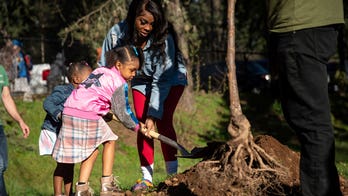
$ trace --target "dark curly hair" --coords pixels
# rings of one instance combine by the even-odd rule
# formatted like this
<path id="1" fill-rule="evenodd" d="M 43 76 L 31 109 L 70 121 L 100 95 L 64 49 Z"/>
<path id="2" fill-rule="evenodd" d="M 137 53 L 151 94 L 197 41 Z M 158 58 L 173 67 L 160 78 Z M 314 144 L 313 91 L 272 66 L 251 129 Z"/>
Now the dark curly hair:
<path id="1" fill-rule="evenodd" d="M 152 36 L 153 40 L 149 49 L 155 51 L 152 57 L 153 60 L 154 56 L 162 56 L 163 63 L 165 60 L 165 43 L 168 33 L 168 22 L 165 17 L 164 12 L 162 8 L 160 0 L 133 0 L 130 5 L 128 11 L 127 15 L 126 20 L 128 27 L 128 31 L 125 39 L 127 44 L 135 44 L 139 38 L 135 28 L 135 18 L 141 14 L 145 10 L 149 12 L 153 15 L 154 19 L 153 29 L 150 36 Z"/>
<path id="2" fill-rule="evenodd" d="M 67 77 L 69 82 L 73 82 L 72 81 L 73 76 L 79 72 L 80 72 L 85 69 L 88 68 L 88 69 L 92 69 L 92 67 L 85 61 L 81 61 L 79 62 L 73 62 L 68 65 L 68 70 L 67 68 L 66 75 Z"/>
<path id="3" fill-rule="evenodd" d="M 126 45 L 121 47 L 116 47 L 106 52 L 105 57 L 106 55 L 106 67 L 111 68 L 115 65 L 117 61 L 120 61 L 122 64 L 134 58 L 139 58 L 140 67 L 143 63 L 143 59 L 144 59 L 142 51 L 134 46 L 130 45 Z"/>

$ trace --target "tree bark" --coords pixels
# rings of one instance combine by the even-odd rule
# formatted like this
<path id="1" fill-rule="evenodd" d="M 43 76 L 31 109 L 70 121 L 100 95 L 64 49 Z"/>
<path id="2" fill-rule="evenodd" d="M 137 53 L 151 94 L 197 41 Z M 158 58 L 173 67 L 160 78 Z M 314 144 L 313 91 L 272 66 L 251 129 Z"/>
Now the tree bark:
<path id="1" fill-rule="evenodd" d="M 250 124 L 247 118 L 243 114 L 240 103 L 238 88 L 236 77 L 235 53 L 235 20 L 234 22 L 235 8 L 236 0 L 228 0 L 228 17 L 227 15 L 228 23 L 228 30 L 227 51 L 226 62 L 228 69 L 229 96 L 230 102 L 230 115 L 231 113 L 230 123 L 228 127 L 228 131 L 230 135 L 234 138 L 244 135 L 245 137 L 249 137 L 251 135 L 247 133 L 242 134 L 242 132 L 250 132 Z"/>
<path id="2" fill-rule="evenodd" d="M 192 65 L 189 59 L 189 51 L 188 42 L 186 39 L 185 33 L 186 33 L 187 26 L 191 26 L 190 21 L 186 20 L 185 21 L 185 17 L 186 13 L 179 0 L 176 0 L 172 2 L 170 1 L 166 2 L 166 6 L 165 6 L 168 19 L 173 25 L 176 32 L 178 36 L 178 41 L 179 47 L 183 55 L 186 62 L 188 85 L 188 86 L 184 92 L 184 94 L 181 99 L 180 105 L 182 105 L 182 107 L 180 107 L 184 109 L 188 112 L 192 112 L 194 109 L 193 83 L 192 76 Z"/>

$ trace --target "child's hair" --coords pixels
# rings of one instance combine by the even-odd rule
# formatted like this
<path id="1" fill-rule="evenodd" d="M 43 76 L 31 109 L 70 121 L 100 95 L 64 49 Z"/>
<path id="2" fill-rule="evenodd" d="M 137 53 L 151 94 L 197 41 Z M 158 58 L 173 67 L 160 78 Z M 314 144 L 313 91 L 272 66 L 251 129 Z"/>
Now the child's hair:
<path id="1" fill-rule="evenodd" d="M 76 73 L 80 72 L 84 69 L 87 68 L 92 69 L 86 61 L 81 61 L 79 62 L 74 62 L 70 63 L 67 70 L 66 75 L 70 83 L 71 81 L 72 83 L 72 78 Z"/>
<path id="2" fill-rule="evenodd" d="M 142 50 L 139 49 L 134 46 L 128 45 L 125 46 L 120 47 L 116 47 L 106 52 L 105 57 L 106 55 L 106 67 L 111 68 L 115 65 L 117 61 L 121 62 L 122 64 L 132 60 L 134 58 L 139 58 L 139 62 L 140 66 L 140 68 L 143 62 L 143 55 Z"/>

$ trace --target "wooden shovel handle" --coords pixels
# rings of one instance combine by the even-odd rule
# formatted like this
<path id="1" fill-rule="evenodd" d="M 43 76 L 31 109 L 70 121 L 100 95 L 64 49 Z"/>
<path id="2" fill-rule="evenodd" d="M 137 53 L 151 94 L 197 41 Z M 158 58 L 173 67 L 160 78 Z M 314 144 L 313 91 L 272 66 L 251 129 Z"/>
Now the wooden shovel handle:
<path id="1" fill-rule="evenodd" d="M 150 136 L 155 139 L 159 139 L 160 135 L 160 134 L 156 132 L 151 130 L 152 131 L 149 131 Z M 120 122 L 120 121 L 117 117 L 117 115 L 116 117 L 113 113 L 112 115 L 112 119 L 118 122 Z"/>
<path id="2" fill-rule="evenodd" d="M 118 122 L 120 122 L 120 121 L 117 117 L 117 115 L 116 117 L 113 113 L 112 115 L 112 119 Z M 110 111 L 110 113 L 111 113 L 111 112 Z"/>
<path id="3" fill-rule="evenodd" d="M 150 130 L 149 133 L 152 138 L 159 140 L 179 150 L 180 150 L 181 154 L 186 155 L 190 155 L 190 153 L 183 147 L 175 141 L 154 131 L 152 130 Z M 113 120 L 118 121 L 120 120 L 113 114 L 112 116 Z"/>
<path id="4" fill-rule="evenodd" d="M 149 132 L 149 133 L 152 138 L 159 139 L 160 135 L 160 134 L 152 130 L 150 131 Z"/>

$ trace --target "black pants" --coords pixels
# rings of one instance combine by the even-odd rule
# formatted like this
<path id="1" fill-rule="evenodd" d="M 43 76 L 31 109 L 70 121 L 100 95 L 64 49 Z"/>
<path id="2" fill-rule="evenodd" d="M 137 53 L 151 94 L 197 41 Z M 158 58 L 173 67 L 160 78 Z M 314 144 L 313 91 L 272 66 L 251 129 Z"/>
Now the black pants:
<path id="1" fill-rule="evenodd" d="M 273 71 L 274 78 L 279 79 L 278 87 L 282 107 L 284 115 L 288 123 L 295 131 L 301 144 L 300 174 L 301 188 L 302 194 L 306 196 L 337 195 L 342 195 L 339 186 L 339 180 L 337 170 L 335 164 L 335 146 L 333 130 L 330 115 L 330 106 L 328 93 L 327 70 L 327 65 L 329 58 L 336 52 L 337 36 L 337 30 L 332 26 L 327 26 L 302 30 L 286 33 L 271 33 L 269 42 L 271 67 Z"/>

